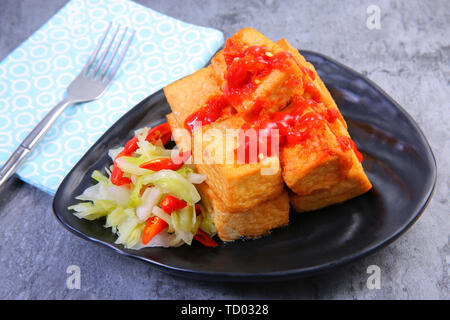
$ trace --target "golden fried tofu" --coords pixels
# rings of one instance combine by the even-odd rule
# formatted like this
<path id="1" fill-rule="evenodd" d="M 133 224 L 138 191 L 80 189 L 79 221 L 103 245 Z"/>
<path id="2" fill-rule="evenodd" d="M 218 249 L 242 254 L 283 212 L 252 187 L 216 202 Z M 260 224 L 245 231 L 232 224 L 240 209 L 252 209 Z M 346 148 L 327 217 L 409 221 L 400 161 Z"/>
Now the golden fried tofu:
<path id="1" fill-rule="evenodd" d="M 249 238 L 256 238 L 269 233 L 272 229 L 287 225 L 289 221 L 289 198 L 286 191 L 273 199 L 261 203 L 245 211 L 233 213 L 229 213 L 221 208 L 225 207 L 221 203 L 221 197 L 217 196 L 207 184 L 204 183 L 197 186 L 202 198 L 202 203 L 207 210 L 211 213 L 220 238 L 224 241 L 230 241 L 238 239 L 242 237 Z"/>
<path id="2" fill-rule="evenodd" d="M 173 112 L 171 113 L 166 115 L 167 120 L 172 131 L 172 136 L 178 148 L 182 151 L 192 151 L 192 139 L 191 134 L 180 125 L 178 121 Z"/>
<path id="3" fill-rule="evenodd" d="M 219 87 L 223 90 L 223 89 L 225 85 L 225 76 L 227 71 L 227 67 L 225 59 L 223 52 L 223 50 L 218 51 L 216 54 L 211 60 L 211 67 L 214 73 L 215 80 Z"/>
<path id="4" fill-rule="evenodd" d="M 208 101 L 210 98 L 223 94 L 216 82 L 214 72 L 210 64 L 210 66 L 203 68 L 192 74 L 170 84 L 163 89 L 167 100 L 175 116 L 181 124 L 184 122 L 188 116 L 202 108 Z"/>
<path id="5" fill-rule="evenodd" d="M 333 183 L 327 180 L 325 175 L 323 176 L 325 183 L 319 184 L 311 190 L 312 200 L 322 196 L 326 197 L 327 191 L 321 190 L 327 183 L 328 187 L 335 185 L 335 189 L 340 185 L 346 186 L 342 191 L 349 190 L 348 198 L 343 194 L 335 199 L 332 198 L 336 191 L 332 188 L 329 192 L 330 199 L 327 201 L 331 204 L 339 201 L 339 199 L 349 199 L 370 189 L 371 185 L 360 163 L 357 159 L 356 153 L 352 148 L 340 152 L 340 160 L 336 162 L 334 168 L 341 168 L 340 175 L 338 170 L 334 171 L 334 175 L 328 170 L 327 176 L 332 177 Z M 284 39 L 282 39 L 276 42 L 280 47 L 289 52 L 294 56 L 298 64 L 310 70 L 315 74 L 312 80 L 306 73 L 309 82 L 310 80 L 320 95 L 321 104 L 325 109 L 332 110 L 335 117 L 334 121 L 329 121 L 327 124 L 331 133 L 336 137 L 333 138 L 328 132 L 326 141 L 332 142 L 333 150 L 338 151 L 335 141 L 340 138 L 350 138 L 349 134 L 347 130 L 347 125 L 330 93 L 320 78 L 312 64 L 306 61 L 302 55 Z M 282 158 L 289 157 L 282 160 L 282 167 L 285 163 L 289 163 L 289 159 L 294 159 L 300 155 L 295 153 L 294 150 L 281 150 Z M 283 166 L 283 177 L 287 176 L 288 182 L 297 175 L 294 170 Z M 306 189 L 300 190 L 294 187 L 293 191 L 301 196 L 307 195 Z M 327 165 L 322 168 L 318 167 L 321 172 L 325 172 L 329 169 L 333 169 L 333 166 Z M 311 171 L 310 176 L 314 178 L 316 173 Z M 352 196 L 353 190 L 357 190 L 353 193 L 357 195 Z M 307 178 L 305 185 L 309 182 Z M 291 173 L 286 172 L 291 170 Z M 352 187 L 347 187 L 352 184 Z"/>
<path id="6" fill-rule="evenodd" d="M 353 164 L 346 177 L 331 188 L 326 190 L 317 190 L 308 195 L 301 196 L 291 192 L 289 193 L 290 201 L 294 209 L 298 212 L 311 211 L 320 209 L 330 205 L 340 203 L 361 195 L 370 190 L 372 186 L 364 172 L 359 160 L 354 156 L 352 160 Z"/>
<path id="7" fill-rule="evenodd" d="M 305 60 L 303 56 L 284 39 L 275 43 L 254 29 L 246 28 L 239 31 L 227 40 L 226 47 L 212 58 L 211 65 L 166 87 L 164 91 L 173 112 L 166 117 L 172 129 L 174 139 L 180 149 L 192 151 L 194 164 L 199 173 L 206 175 L 205 183 L 198 186 L 204 204 L 213 215 L 220 238 L 225 241 L 246 237 L 258 237 L 277 227 L 287 224 L 289 219 L 289 200 L 297 211 L 310 211 L 355 197 L 370 189 L 371 185 L 357 157 L 358 153 L 348 133 L 346 124 L 334 100 L 318 75 L 313 65 Z M 306 104 L 296 109 L 296 114 L 311 115 L 320 120 L 299 135 L 297 143 L 282 146 L 279 156 L 263 157 L 252 163 L 242 163 L 236 160 L 236 149 L 239 143 L 237 130 L 249 125 L 247 121 L 271 119 L 273 113 L 279 111 L 287 112 L 295 107 L 293 103 Z M 190 127 L 191 134 L 183 128 L 189 116 L 188 124 L 193 119 L 204 119 L 202 129 Z M 293 125 L 297 131 L 302 128 L 302 119 L 297 117 Z"/>
<path id="8" fill-rule="evenodd" d="M 260 79 L 256 79 L 249 81 L 257 87 L 252 92 L 246 93 L 246 97 L 235 102 L 230 98 L 230 102 L 237 111 L 241 113 L 252 113 L 257 101 L 264 101 L 262 113 L 270 113 L 278 111 L 286 106 L 294 94 L 301 90 L 302 72 L 294 59 L 288 57 L 284 63 L 282 68 L 274 68 L 266 75 Z M 216 76 L 216 80 L 221 89 L 225 92 L 230 85 L 227 81 L 227 75 L 230 71 L 230 66 L 226 64 L 225 53 L 230 45 L 241 47 L 241 52 L 246 48 L 254 46 L 263 47 L 267 56 L 271 57 L 284 51 L 282 48 L 259 32 L 251 28 L 244 28 L 237 32 L 227 41 L 225 49 L 219 52 L 212 58 L 211 62 L 212 68 Z M 246 58 L 239 57 L 234 59 L 230 64 L 234 64 L 237 60 Z M 293 86 L 294 82 L 298 86 Z M 261 109 L 261 106 L 256 107 Z"/>
<path id="9" fill-rule="evenodd" d="M 338 118 L 334 122 L 329 124 L 330 128 L 336 135 L 340 136 L 344 135 L 347 131 L 347 125 L 336 104 L 329 91 L 319 76 L 313 64 L 309 62 L 300 54 L 298 50 L 293 47 L 288 41 L 283 38 L 276 42 L 282 49 L 288 51 L 296 60 L 299 65 L 310 70 L 314 73 L 314 79 L 312 79 L 307 76 L 309 81 L 311 81 L 317 89 L 320 95 L 320 99 L 327 109 L 333 110 L 336 114 Z M 299 88 L 299 95 L 304 90 Z"/>
<path id="10" fill-rule="evenodd" d="M 206 182 L 213 192 L 221 196 L 221 202 L 216 205 L 224 212 L 242 212 L 282 193 L 284 186 L 281 176 L 281 170 L 278 157 L 268 157 L 256 163 L 239 163 L 235 157 L 235 151 L 237 144 L 227 143 L 227 129 L 240 129 L 244 121 L 240 116 L 234 116 L 227 119 L 203 126 L 201 150 L 196 150 L 195 146 L 201 143 L 193 142 L 189 148 L 180 135 L 174 135 L 175 142 L 183 151 L 192 148 L 194 163 L 198 172 L 206 175 Z M 176 132 L 182 126 L 171 113 L 167 118 L 172 131 Z M 201 136 L 194 133 L 194 139 Z"/>
<path id="11" fill-rule="evenodd" d="M 337 184 L 344 178 L 352 165 L 351 153 L 343 151 L 334 134 L 333 134 L 324 120 L 318 120 L 319 126 L 310 128 L 309 138 L 302 143 L 291 146 L 285 146 L 280 149 L 280 161 L 282 168 L 282 177 L 287 186 L 294 192 L 299 195 L 305 195 L 310 194 L 317 190 L 328 189 Z M 306 108 L 303 115 L 314 114 L 314 111 L 310 108 Z"/>

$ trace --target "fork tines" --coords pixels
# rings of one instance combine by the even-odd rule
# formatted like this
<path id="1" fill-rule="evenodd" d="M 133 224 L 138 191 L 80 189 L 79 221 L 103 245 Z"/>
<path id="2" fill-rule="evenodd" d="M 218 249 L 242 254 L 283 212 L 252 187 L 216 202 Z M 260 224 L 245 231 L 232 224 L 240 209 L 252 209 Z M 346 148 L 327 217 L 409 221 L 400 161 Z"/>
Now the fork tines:
<path id="1" fill-rule="evenodd" d="M 117 72 L 121 63 L 123 60 L 134 36 L 135 32 L 133 29 L 128 32 L 128 27 L 125 27 L 123 31 L 120 33 L 121 25 L 117 25 L 111 36 L 105 49 L 101 49 L 112 28 L 112 23 L 110 22 L 105 32 L 100 39 L 95 49 L 91 55 L 83 70 L 83 74 L 87 77 L 97 78 L 107 82 L 111 81 Z M 123 47 L 117 58 L 116 57 L 121 46 Z M 120 32 L 119 40 L 115 39 Z M 129 38 L 124 42 L 125 37 Z M 100 52 L 100 56 L 97 60 L 97 58 Z M 114 41 L 117 43 L 113 46 Z M 123 41 L 125 44 L 122 46 Z"/>

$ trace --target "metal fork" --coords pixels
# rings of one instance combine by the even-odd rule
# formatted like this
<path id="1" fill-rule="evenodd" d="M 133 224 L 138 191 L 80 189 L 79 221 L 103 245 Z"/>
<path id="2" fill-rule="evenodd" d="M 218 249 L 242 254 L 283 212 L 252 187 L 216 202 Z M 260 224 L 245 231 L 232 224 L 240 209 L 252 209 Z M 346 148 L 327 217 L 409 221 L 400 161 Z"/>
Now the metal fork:
<path id="1" fill-rule="evenodd" d="M 128 31 L 127 26 L 122 33 L 119 40 L 115 40 L 122 26 L 118 25 L 113 34 L 106 47 L 97 59 L 106 38 L 112 27 L 112 23 L 110 23 L 87 62 L 83 69 L 67 88 L 65 98 L 54 107 L 37 125 L 27 136 L 6 162 L 0 171 L 0 186 L 14 173 L 21 163 L 29 154 L 33 148 L 56 120 L 67 107 L 72 104 L 90 101 L 100 98 L 107 88 L 116 74 L 124 58 L 133 38 L 135 31 L 133 30 L 125 43 L 125 45 L 113 66 L 113 61 Z M 113 49 L 113 42 L 117 42 Z"/>

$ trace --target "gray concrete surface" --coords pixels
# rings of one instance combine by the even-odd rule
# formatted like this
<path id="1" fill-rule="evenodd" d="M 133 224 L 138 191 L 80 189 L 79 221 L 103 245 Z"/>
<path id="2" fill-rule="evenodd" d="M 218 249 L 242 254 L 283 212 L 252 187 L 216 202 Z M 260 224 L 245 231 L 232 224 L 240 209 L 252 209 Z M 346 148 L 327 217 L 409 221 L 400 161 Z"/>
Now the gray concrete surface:
<path id="1" fill-rule="evenodd" d="M 201 282 L 168 275 L 147 264 L 120 256 L 108 249 L 94 245 L 69 233 L 53 217 L 50 196 L 15 179 L 0 191 L 0 298 L 7 299 L 300 299 L 449 299 L 450 269 L 449 207 L 450 169 L 450 85 L 450 2 L 446 0 L 434 1 L 287 1 L 185 1 L 167 0 L 161 1 L 139 0 L 138 2 L 166 14 L 192 23 L 222 29 L 227 37 L 242 27 L 252 26 L 274 40 L 284 36 L 298 48 L 314 50 L 330 56 L 363 73 L 382 87 L 414 117 L 429 140 L 437 158 L 439 176 L 433 199 L 419 221 L 399 240 L 378 253 L 329 273 L 310 278 L 287 282 L 250 284 Z M 0 0 L 0 60 L 4 57 L 56 12 L 67 1 L 63 0 Z M 77 290 L 66 289 L 66 267 L 77 264 L 81 269 L 81 288 Z M 366 285 L 368 265 L 377 264 L 381 269 L 381 289 L 369 290 Z M 366 27 L 367 7 L 373 4 L 380 6 L 381 28 L 372 30 Z"/>

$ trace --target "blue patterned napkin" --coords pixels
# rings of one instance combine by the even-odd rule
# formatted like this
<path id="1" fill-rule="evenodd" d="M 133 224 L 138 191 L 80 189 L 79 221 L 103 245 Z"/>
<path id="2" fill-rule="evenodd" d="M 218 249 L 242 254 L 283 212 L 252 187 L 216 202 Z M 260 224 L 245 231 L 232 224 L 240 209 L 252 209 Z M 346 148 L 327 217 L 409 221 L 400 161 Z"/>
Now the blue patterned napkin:
<path id="1" fill-rule="evenodd" d="M 52 127 L 17 173 L 21 179 L 53 195 L 64 177 L 88 149 L 110 126 L 132 107 L 149 95 L 168 84 L 201 68 L 223 44 L 223 34 L 219 31 L 182 22 L 127 0 L 71 0 L 44 25 L 0 63 L 0 166 L 4 163 L 13 151 L 46 113 L 63 98 L 65 89 L 80 71 L 109 23 L 125 25 L 136 30 L 136 35 L 116 77 L 106 94 L 100 100 L 69 107 Z"/>

